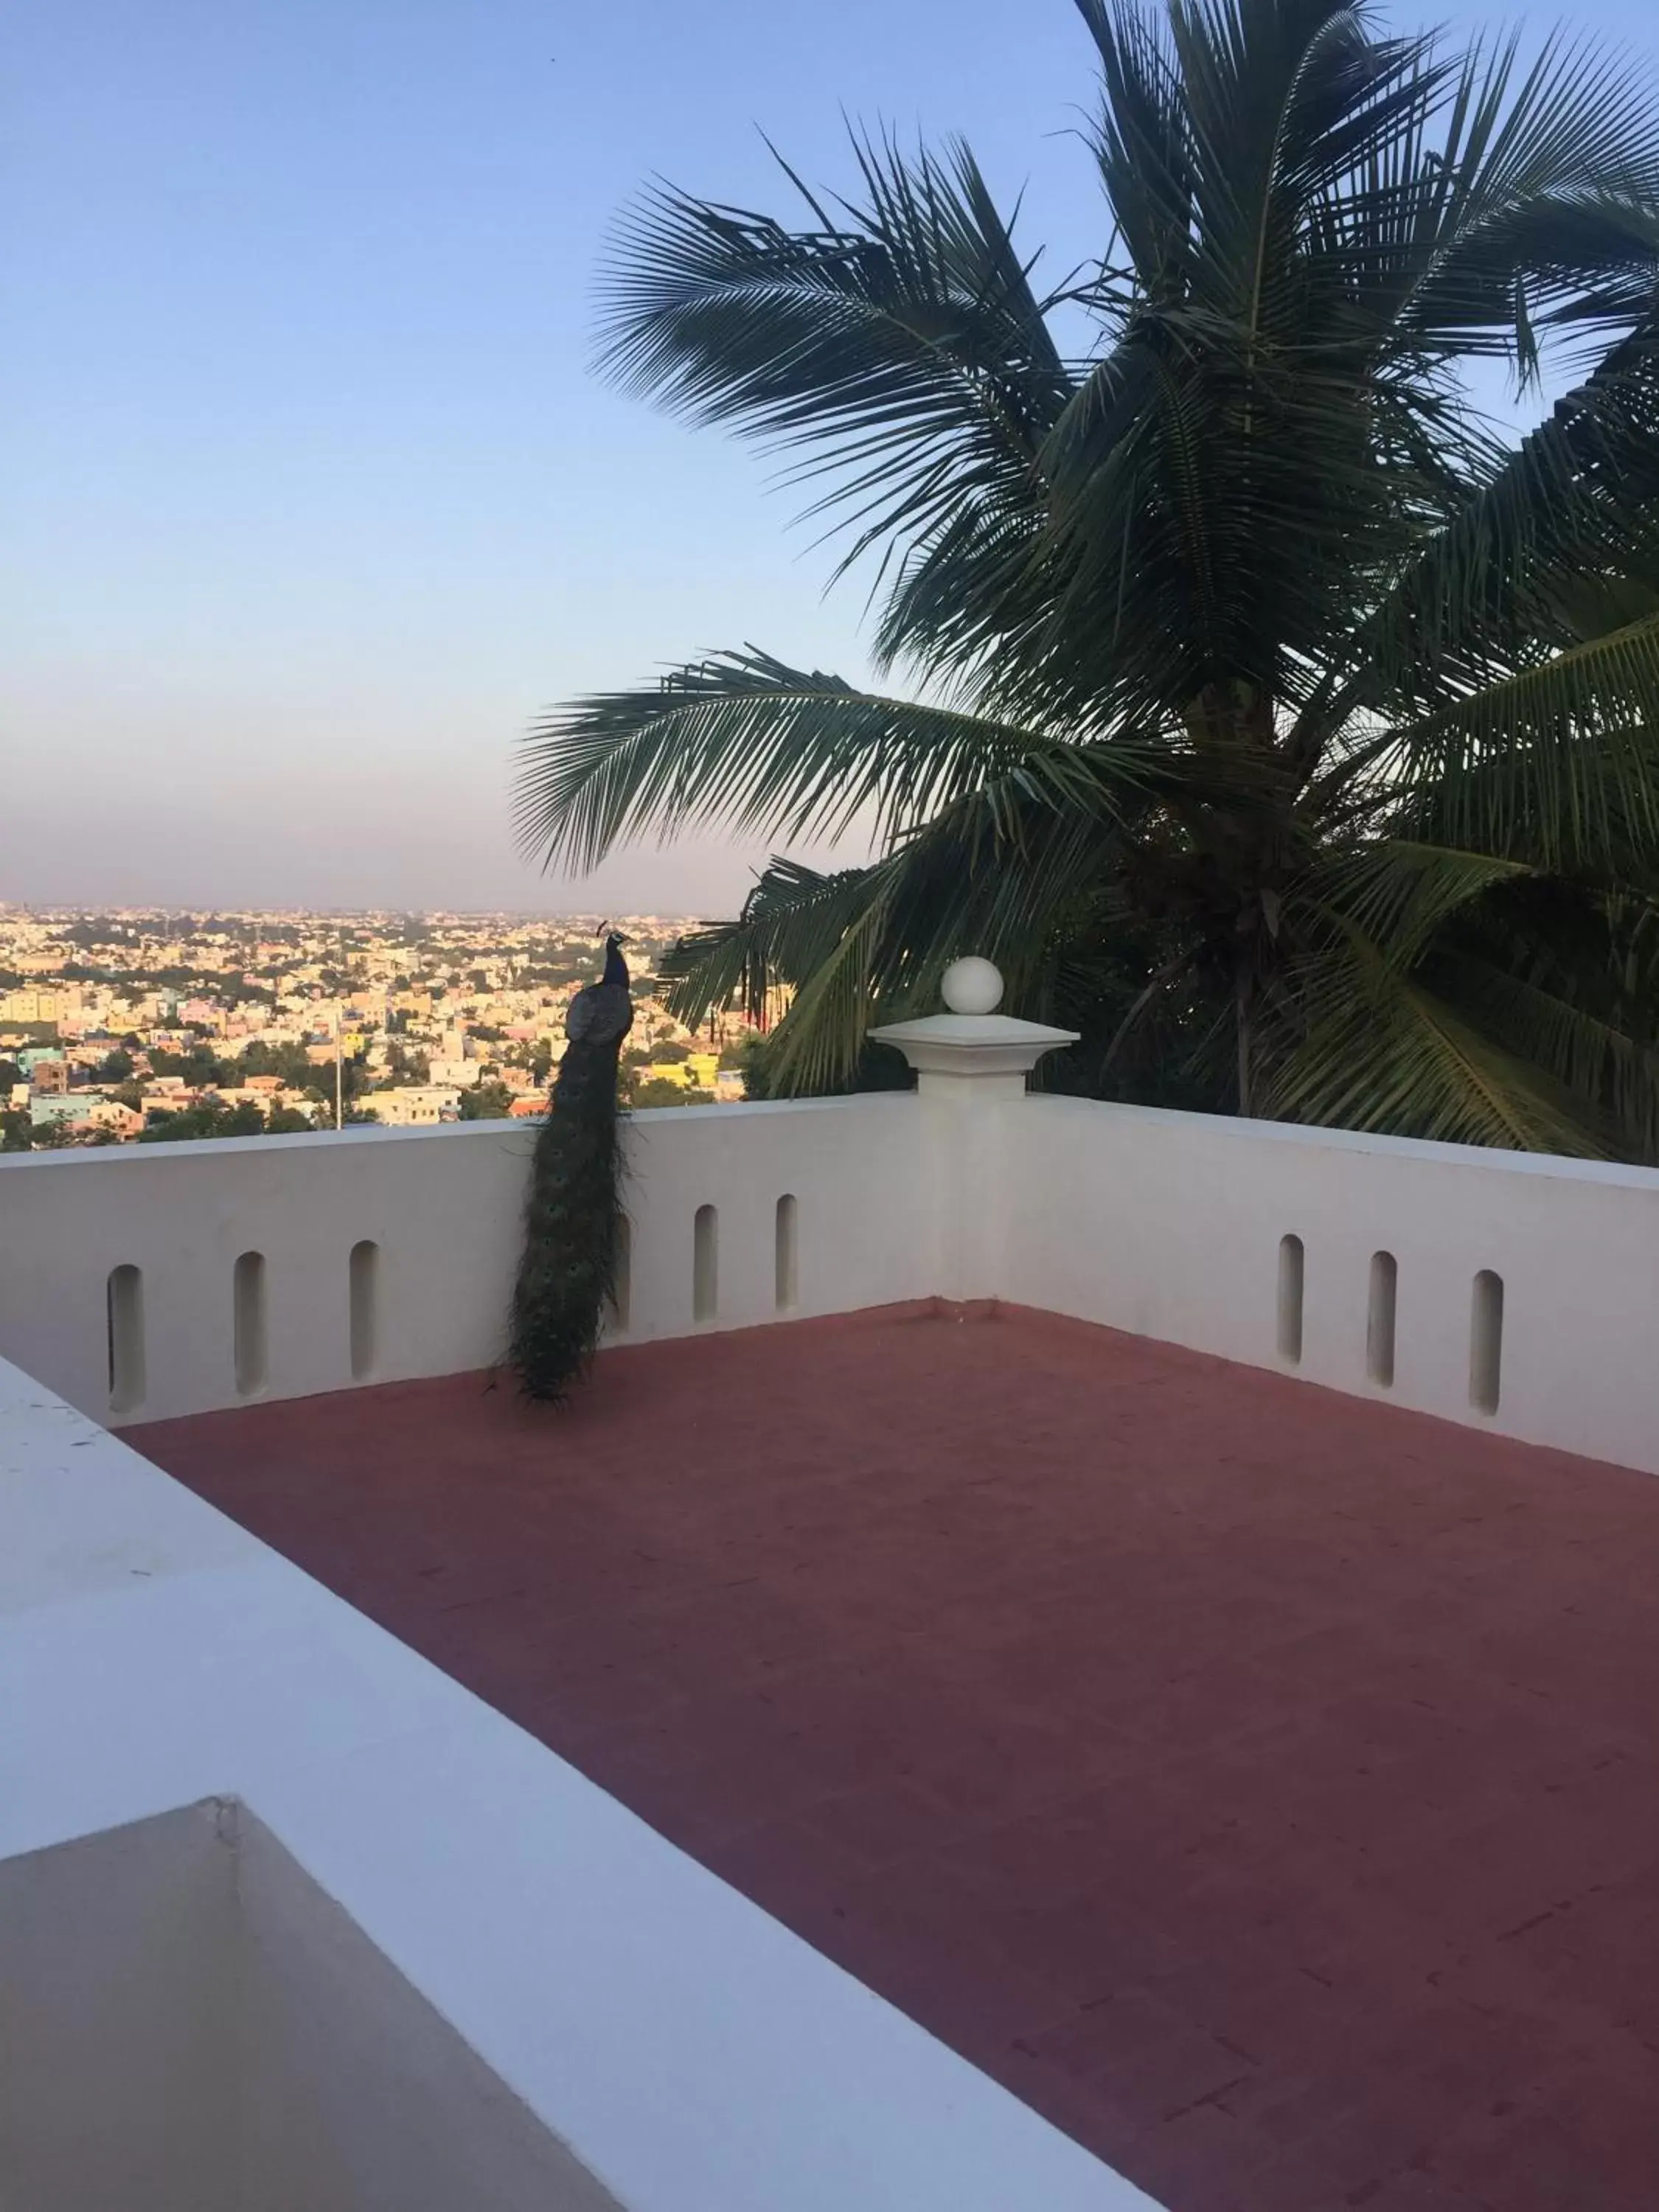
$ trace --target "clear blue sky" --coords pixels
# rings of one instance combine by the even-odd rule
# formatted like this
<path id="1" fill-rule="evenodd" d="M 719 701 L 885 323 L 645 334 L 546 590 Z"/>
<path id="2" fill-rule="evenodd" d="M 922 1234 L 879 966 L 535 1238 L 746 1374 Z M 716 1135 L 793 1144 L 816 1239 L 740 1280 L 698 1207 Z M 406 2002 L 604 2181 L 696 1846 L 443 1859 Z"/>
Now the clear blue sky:
<path id="1" fill-rule="evenodd" d="M 0 899 L 729 909 L 754 856 L 694 846 L 621 858 L 586 885 L 544 882 L 514 855 L 507 820 L 512 747 L 538 707 L 581 689 L 636 681 L 663 662 L 751 639 L 792 659 L 861 673 L 857 591 L 823 599 L 824 567 L 755 453 L 617 398 L 587 374 L 592 279 L 611 219 L 650 173 L 750 205 L 782 202 L 757 125 L 816 180 L 847 176 L 841 112 L 969 137 L 1005 198 L 1029 185 L 1024 233 L 1066 264 L 1100 246 L 1099 201 L 1073 127 L 1092 96 L 1086 42 L 1066 0 L 841 0 L 829 9 L 744 0 L 623 0 L 598 9 L 547 0 L 57 0 L 11 10 L 0 41 Z M 1638 0 L 1577 0 L 1575 24 L 1659 52 Z M 1468 26 L 1502 14 L 1456 1 L 1430 12 Z"/>

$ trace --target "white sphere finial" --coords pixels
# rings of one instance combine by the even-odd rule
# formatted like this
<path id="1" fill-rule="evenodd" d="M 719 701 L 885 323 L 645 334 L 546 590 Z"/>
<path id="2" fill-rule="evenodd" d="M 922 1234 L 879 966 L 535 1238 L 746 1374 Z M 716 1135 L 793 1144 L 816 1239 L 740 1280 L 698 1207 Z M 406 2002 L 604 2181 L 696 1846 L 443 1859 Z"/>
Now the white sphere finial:
<path id="1" fill-rule="evenodd" d="M 989 959 L 971 956 L 957 959 L 946 968 L 942 979 L 942 994 L 946 1007 L 954 1014 L 988 1016 L 994 1012 L 1002 999 L 1004 982 L 1000 972 Z"/>

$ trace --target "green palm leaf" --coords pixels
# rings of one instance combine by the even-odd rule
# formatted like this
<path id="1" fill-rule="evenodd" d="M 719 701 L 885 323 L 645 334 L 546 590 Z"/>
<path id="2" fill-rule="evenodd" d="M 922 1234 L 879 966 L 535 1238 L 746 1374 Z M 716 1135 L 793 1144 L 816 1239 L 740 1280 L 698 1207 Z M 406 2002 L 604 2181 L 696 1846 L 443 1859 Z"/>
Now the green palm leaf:
<path id="1" fill-rule="evenodd" d="M 727 423 L 773 446 L 801 451 L 798 475 L 830 474 L 833 485 L 817 506 L 856 526 L 852 557 L 881 538 L 921 538 L 952 513 L 969 481 L 981 498 L 1005 496 L 1030 474 L 1043 434 L 1071 384 L 1024 264 L 968 149 L 907 161 L 892 143 L 855 145 L 865 197 L 830 214 L 807 194 L 817 228 L 791 232 L 771 218 L 659 189 L 634 210 L 605 288 L 602 366 L 611 377 L 697 422 Z"/>
<path id="2" fill-rule="evenodd" d="M 1543 1069 L 1508 1051 L 1426 987 L 1382 957 L 1357 934 L 1316 978 L 1303 977 L 1303 1009 L 1312 1017 L 1300 1041 L 1280 1061 L 1267 1094 L 1268 1110 L 1283 1118 L 1454 1142 L 1583 1157 L 1606 1157 L 1607 1145 L 1593 1110 Z"/>
<path id="3" fill-rule="evenodd" d="M 1650 615 L 1492 682 L 1460 703 L 1396 732 L 1399 779 L 1408 815 L 1425 829 L 1499 854 L 1533 854 L 1549 867 L 1614 871 L 1659 859 L 1659 616 Z"/>
<path id="4" fill-rule="evenodd" d="M 1046 793 L 1053 802 L 1126 806 L 1176 778 L 1173 748 L 1121 737 L 1085 746 L 944 706 L 863 693 L 836 677 L 799 670 L 752 651 L 691 665 L 651 690 L 596 696 L 556 713 L 533 732 L 523 752 L 517 808 L 520 833 L 528 848 L 591 867 L 623 838 L 649 833 L 672 837 L 692 820 L 744 833 L 816 841 L 838 838 L 861 818 L 875 834 L 903 835 L 969 787 Z"/>

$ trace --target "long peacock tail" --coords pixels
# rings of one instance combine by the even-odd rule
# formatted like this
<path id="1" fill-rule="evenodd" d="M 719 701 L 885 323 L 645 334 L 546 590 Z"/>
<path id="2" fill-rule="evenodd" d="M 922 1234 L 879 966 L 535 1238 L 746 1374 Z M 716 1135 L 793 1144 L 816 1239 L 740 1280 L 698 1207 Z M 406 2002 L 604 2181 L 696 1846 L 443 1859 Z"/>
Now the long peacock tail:
<path id="1" fill-rule="evenodd" d="M 617 1094 L 619 1036 L 571 1042 L 560 1065 L 549 1114 L 537 1137 L 526 1212 L 524 1246 L 514 1296 L 510 1354 L 525 1395 L 538 1401 L 560 1404 L 592 1362 L 616 1285 L 621 1246 L 623 1146 Z"/>

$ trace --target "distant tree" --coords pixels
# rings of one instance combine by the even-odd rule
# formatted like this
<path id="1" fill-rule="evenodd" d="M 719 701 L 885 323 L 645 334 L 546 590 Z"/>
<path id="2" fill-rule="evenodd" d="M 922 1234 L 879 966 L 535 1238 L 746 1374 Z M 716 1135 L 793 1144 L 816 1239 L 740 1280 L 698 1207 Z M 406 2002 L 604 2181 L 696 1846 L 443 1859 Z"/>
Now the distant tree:
<path id="1" fill-rule="evenodd" d="M 390 1045 L 387 1063 L 387 1073 L 393 1083 L 425 1084 L 430 1080 L 430 1060 L 428 1053 L 407 1048 L 394 1040 Z"/>
<path id="2" fill-rule="evenodd" d="M 66 1118 L 57 1117 L 32 1126 L 29 1143 L 21 1149 L 53 1150 L 70 1148 L 76 1141 L 76 1131 Z"/>
<path id="3" fill-rule="evenodd" d="M 662 1077 L 643 1079 L 637 1085 L 632 1103 L 640 1109 L 674 1108 L 704 1102 L 709 1096 L 675 1079 Z"/>
<path id="4" fill-rule="evenodd" d="M 255 1001 L 274 1005 L 275 994 L 267 983 L 245 975 L 227 975 L 216 979 L 215 994 L 224 1004 L 234 1006 Z"/>
<path id="5" fill-rule="evenodd" d="M 513 1099 L 505 1085 L 499 1081 L 484 1081 L 461 1093 L 459 1117 L 463 1121 L 472 1121 L 506 1118 L 509 1115 Z"/>
<path id="6" fill-rule="evenodd" d="M 271 1044 L 257 1039 L 245 1047 L 239 1062 L 240 1081 L 252 1075 L 276 1075 L 286 1087 L 302 1088 L 313 1080 L 314 1072 L 303 1046 L 289 1043 Z"/>
<path id="7" fill-rule="evenodd" d="M 149 1054 L 152 1073 L 161 1077 L 178 1077 L 193 1087 L 234 1084 L 239 1079 L 234 1065 L 224 1060 L 200 1044 L 185 1054 L 159 1047 Z"/>
<path id="8" fill-rule="evenodd" d="M 851 1072 L 827 1083 L 823 1096 L 913 1089 L 915 1079 L 903 1058 L 894 1048 L 865 1040 Z M 744 1077 L 745 1094 L 750 1100 L 767 1100 L 794 1095 L 787 1084 L 779 1079 L 776 1049 L 772 1036 L 751 1030 L 740 1042 L 735 1060 Z"/>
<path id="9" fill-rule="evenodd" d="M 266 1125 L 266 1133 L 271 1134 L 312 1133 L 315 1125 L 309 1115 L 297 1109 L 276 1107 L 272 1109 Z"/>
<path id="10" fill-rule="evenodd" d="M 77 920 L 66 927 L 60 933 L 70 942 L 83 949 L 87 949 L 118 941 L 125 933 L 118 924 L 106 915 Z"/>
<path id="11" fill-rule="evenodd" d="M 209 1099 L 191 1107 L 158 1115 L 139 1135 L 138 1142 L 169 1142 L 184 1140 L 223 1139 L 261 1134 L 265 1133 L 265 1121 L 258 1106 L 248 1101 L 232 1106 L 221 1100 Z"/>
<path id="12" fill-rule="evenodd" d="M 6 1059 L 0 1059 L 0 1097 L 8 1095 L 11 1090 L 24 1082 L 25 1079 L 21 1069 L 15 1061 Z"/>
<path id="13" fill-rule="evenodd" d="M 33 1134 L 30 1116 L 25 1110 L 0 1109 L 0 1152 L 23 1152 L 32 1149 Z"/>
<path id="14" fill-rule="evenodd" d="M 115 1084 L 125 1082 L 131 1079 L 135 1071 L 135 1063 L 132 1053 L 121 1047 L 117 1047 L 109 1052 L 94 1072 L 95 1080 L 100 1083 Z"/>

